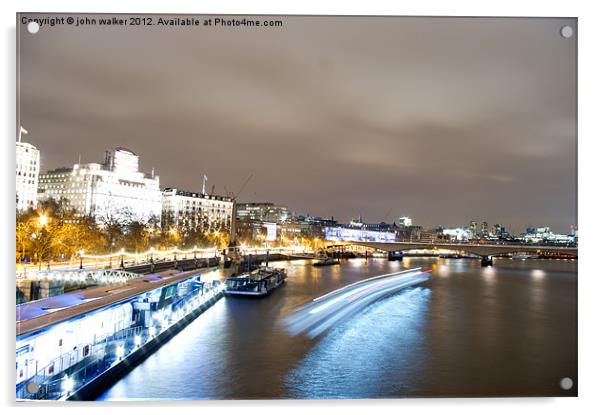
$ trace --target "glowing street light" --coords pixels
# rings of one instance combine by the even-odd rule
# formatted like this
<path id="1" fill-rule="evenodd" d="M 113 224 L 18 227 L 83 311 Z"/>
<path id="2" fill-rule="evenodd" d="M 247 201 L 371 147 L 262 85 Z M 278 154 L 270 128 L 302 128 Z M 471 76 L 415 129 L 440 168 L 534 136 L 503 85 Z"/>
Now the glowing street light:
<path id="1" fill-rule="evenodd" d="M 48 224 L 49 220 L 48 216 L 44 213 L 43 213 L 39 216 L 38 220 L 40 227 L 44 227 Z"/>

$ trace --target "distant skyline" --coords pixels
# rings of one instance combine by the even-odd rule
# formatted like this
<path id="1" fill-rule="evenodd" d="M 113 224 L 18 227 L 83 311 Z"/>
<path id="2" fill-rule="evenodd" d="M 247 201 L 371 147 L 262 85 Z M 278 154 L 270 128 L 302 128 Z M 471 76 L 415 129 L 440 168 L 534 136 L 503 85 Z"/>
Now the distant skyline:
<path id="1" fill-rule="evenodd" d="M 253 177 L 239 197 L 239 201 L 270 201 L 287 206 L 296 213 L 335 218 L 344 223 L 360 214 L 367 222 L 394 221 L 404 215 L 425 226 L 468 226 L 469 221 L 500 223 L 517 234 L 529 226 L 550 226 L 556 233 L 567 233 L 571 224 L 577 224 L 576 36 L 566 39 L 559 35 L 561 26 L 570 25 L 576 30 L 576 19 L 515 18 L 268 17 L 284 21 L 281 28 L 90 27 L 46 26 L 33 36 L 20 25 L 20 123 L 30 132 L 23 139 L 41 149 L 41 171 L 82 162 L 102 162 L 105 149 L 122 146 L 138 153 L 143 171 L 154 169 L 161 179 L 161 186 L 200 192 L 203 174 L 208 175 L 207 189 L 237 191 L 251 173 Z M 46 14 L 24 14 L 31 17 L 42 17 Z"/>

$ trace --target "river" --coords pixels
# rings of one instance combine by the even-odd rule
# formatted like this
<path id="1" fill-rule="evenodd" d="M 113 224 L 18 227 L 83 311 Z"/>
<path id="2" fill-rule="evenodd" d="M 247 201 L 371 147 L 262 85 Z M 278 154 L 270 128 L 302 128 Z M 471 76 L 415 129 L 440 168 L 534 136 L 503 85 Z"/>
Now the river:
<path id="1" fill-rule="evenodd" d="M 481 267 L 480 261 L 467 259 L 407 258 L 397 263 L 382 259 L 349 259 L 336 266 L 316 268 L 308 261 L 278 262 L 277 266 L 287 267 L 289 277 L 285 285 L 265 298 L 226 298 L 221 300 L 100 396 L 100 400 L 284 399 L 303 399 L 495 396 L 575 396 L 577 388 L 577 261 L 496 259 L 493 267 Z M 281 321 L 296 308 L 319 296 L 350 283 L 369 277 L 414 267 L 433 268 L 431 279 L 417 286 L 408 288 L 375 303 L 315 339 L 289 335 Z M 560 379 L 570 377 L 575 383 L 569 391 L 560 388 Z"/>

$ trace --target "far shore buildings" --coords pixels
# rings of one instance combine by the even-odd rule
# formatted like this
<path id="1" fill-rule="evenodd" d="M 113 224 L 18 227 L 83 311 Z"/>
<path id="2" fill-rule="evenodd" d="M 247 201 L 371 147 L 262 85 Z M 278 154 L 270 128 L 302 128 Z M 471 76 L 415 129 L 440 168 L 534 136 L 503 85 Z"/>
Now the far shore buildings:
<path id="1" fill-rule="evenodd" d="M 59 168 L 40 175 L 38 189 L 40 198 L 59 200 L 63 198 L 74 208 L 80 216 L 89 215 L 95 218 L 98 223 L 109 223 L 115 221 L 122 223 L 134 221 L 147 222 L 152 219 L 160 221 L 162 210 L 162 195 L 159 183 L 159 177 L 154 175 L 154 172 L 149 175 L 139 171 L 139 156 L 129 149 L 119 147 L 114 149 L 106 151 L 104 163 L 75 164 L 72 168 Z"/>
<path id="2" fill-rule="evenodd" d="M 16 210 L 23 211 L 29 208 L 35 208 L 37 204 L 37 194 L 40 163 L 40 153 L 38 149 L 31 144 L 23 142 L 20 139 L 16 144 Z"/>

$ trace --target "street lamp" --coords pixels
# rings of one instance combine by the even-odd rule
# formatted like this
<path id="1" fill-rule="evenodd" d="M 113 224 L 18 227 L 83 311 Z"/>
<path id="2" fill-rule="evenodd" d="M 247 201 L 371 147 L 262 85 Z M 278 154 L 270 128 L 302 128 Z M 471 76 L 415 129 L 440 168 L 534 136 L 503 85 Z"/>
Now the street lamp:
<path id="1" fill-rule="evenodd" d="M 80 250 L 79 252 L 80 260 L 80 264 L 79 269 L 83 269 L 83 260 L 84 250 Z"/>
<path id="2" fill-rule="evenodd" d="M 121 259 L 120 266 L 123 270 L 125 268 L 124 265 L 124 253 L 125 251 L 123 247 L 120 252 L 121 254 Z"/>

